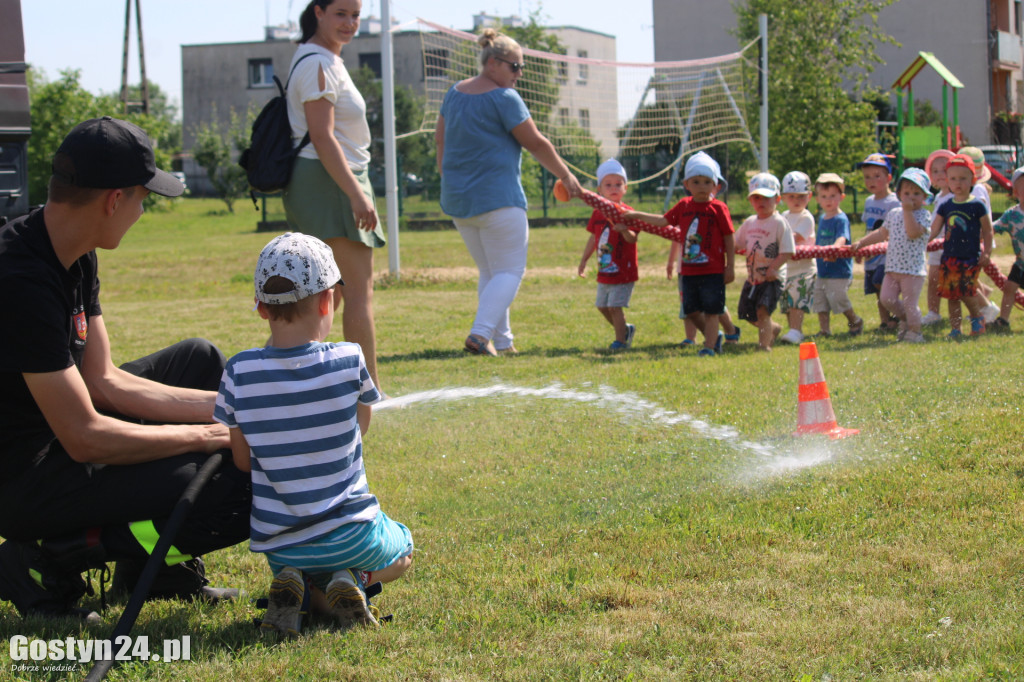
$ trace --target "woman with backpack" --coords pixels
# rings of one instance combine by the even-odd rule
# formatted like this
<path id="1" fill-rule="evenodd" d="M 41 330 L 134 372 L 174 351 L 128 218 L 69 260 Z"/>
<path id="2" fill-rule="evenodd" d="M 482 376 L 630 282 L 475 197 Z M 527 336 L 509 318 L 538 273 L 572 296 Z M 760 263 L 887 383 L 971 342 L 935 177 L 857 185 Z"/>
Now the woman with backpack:
<path id="1" fill-rule="evenodd" d="M 371 136 L 366 117 L 366 105 L 342 62 L 340 51 L 359 31 L 362 0 L 312 0 L 300 15 L 301 38 L 291 64 L 292 72 L 287 92 L 288 115 L 295 144 L 308 132 L 311 142 L 299 152 L 283 200 L 290 229 L 320 238 L 330 246 L 344 281 L 342 325 L 344 340 L 360 344 L 373 382 L 380 389 L 376 365 L 375 329 L 372 304 L 373 286 L 373 249 L 385 246 L 385 235 L 376 213 L 374 196 L 368 174 Z"/>

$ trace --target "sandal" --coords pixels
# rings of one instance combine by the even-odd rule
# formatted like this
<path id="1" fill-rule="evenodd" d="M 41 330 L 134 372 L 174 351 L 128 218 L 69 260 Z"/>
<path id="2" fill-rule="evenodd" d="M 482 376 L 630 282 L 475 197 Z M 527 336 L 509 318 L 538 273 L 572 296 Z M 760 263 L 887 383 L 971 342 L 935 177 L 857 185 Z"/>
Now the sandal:
<path id="1" fill-rule="evenodd" d="M 464 350 L 475 355 L 484 355 L 496 357 L 497 353 L 494 348 L 489 339 L 485 339 L 471 334 L 466 339 L 464 345 Z"/>
<path id="2" fill-rule="evenodd" d="M 864 325 L 864 318 L 858 317 L 856 321 L 848 325 L 849 334 L 852 336 L 860 335 L 863 331 Z"/>

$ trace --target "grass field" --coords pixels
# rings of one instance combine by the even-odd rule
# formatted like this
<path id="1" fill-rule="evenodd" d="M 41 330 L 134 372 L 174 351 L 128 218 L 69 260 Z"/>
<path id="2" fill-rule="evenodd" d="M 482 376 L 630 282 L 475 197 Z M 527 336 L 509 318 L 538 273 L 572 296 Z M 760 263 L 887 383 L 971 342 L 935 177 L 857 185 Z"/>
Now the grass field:
<path id="1" fill-rule="evenodd" d="M 222 608 L 159 601 L 146 606 L 133 633 L 152 641 L 191 636 L 191 662 L 126 663 L 109 674 L 111 680 L 1004 680 L 1024 679 L 1024 426 L 1017 376 L 1024 366 L 1024 336 L 1018 333 L 947 343 L 944 330 L 929 330 L 925 346 L 897 346 L 887 334 L 837 335 L 818 344 L 838 423 L 861 431 L 849 439 L 795 438 L 799 351 L 786 345 L 767 355 L 756 351 L 756 331 L 745 323 L 741 344 L 710 360 L 676 347 L 683 336 L 675 287 L 663 274 L 668 242 L 645 234 L 639 244 L 642 275 L 627 316 L 638 328 L 633 350 L 612 354 L 610 329 L 593 307 L 594 279 L 575 277 L 586 234 L 579 226 L 531 231 L 530 267 L 512 311 L 518 357 L 470 357 L 460 350 L 475 310 L 475 269 L 455 231 L 402 233 L 402 278 L 387 277 L 387 253 L 378 254 L 379 282 L 375 300 L 381 387 L 405 407 L 377 410 L 364 446 L 368 480 L 388 515 L 409 525 L 416 543 L 415 566 L 375 601 L 394 621 L 381 629 L 337 633 L 315 623 L 298 641 L 263 642 L 250 622 L 259 613 L 249 600 Z M 263 343 L 268 331 L 252 309 L 252 268 L 269 235 L 253 232 L 257 214 L 244 210 L 229 216 L 213 201 L 187 200 L 170 212 L 147 213 L 115 252 L 100 253 L 104 315 L 118 362 L 197 334 L 212 339 L 228 354 Z M 206 557 L 213 582 L 237 586 L 263 597 L 271 579 L 264 560 L 241 546 Z M 0 604 L 3 637 L 63 638 L 68 630 L 18 616 L 8 604 Z M 14 672 L 6 649 L 0 656 L 0 679 L 64 679 L 66 674 Z M 879 319 L 855 279 L 853 303 L 873 330 Z M 95 627 L 74 636 L 103 638 L 109 630 Z M 124 604 L 118 602 L 105 615 L 112 626 Z M 740 284 L 728 287 L 733 310 Z"/>

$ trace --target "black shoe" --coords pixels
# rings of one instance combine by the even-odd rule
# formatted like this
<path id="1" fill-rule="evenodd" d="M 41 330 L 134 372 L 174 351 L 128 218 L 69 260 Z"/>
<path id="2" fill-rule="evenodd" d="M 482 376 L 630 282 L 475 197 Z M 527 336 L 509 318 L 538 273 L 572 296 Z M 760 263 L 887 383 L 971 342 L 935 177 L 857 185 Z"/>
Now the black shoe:
<path id="1" fill-rule="evenodd" d="M 23 616 L 36 615 L 47 617 L 81 617 L 77 604 L 88 588 L 78 571 L 58 569 L 44 554 L 37 543 L 13 541 L 8 541 L 0 545 L 0 599 L 10 601 Z"/>
<path id="2" fill-rule="evenodd" d="M 235 588 L 224 588 L 210 587 L 205 576 L 205 566 L 201 558 L 196 558 L 170 566 L 161 566 L 147 596 L 147 600 L 166 599 L 197 600 L 212 604 L 237 600 L 239 596 L 239 590 Z M 133 559 L 117 561 L 111 592 L 120 595 L 128 595 L 134 590 L 146 562 Z"/>

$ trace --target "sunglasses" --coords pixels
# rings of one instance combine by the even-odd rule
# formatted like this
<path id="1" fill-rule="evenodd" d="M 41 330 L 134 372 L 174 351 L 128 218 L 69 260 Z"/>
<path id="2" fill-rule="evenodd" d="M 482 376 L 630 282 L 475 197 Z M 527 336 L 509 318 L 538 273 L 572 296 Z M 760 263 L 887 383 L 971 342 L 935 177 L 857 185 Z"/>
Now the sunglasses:
<path id="1" fill-rule="evenodd" d="M 495 56 L 494 58 L 509 65 L 513 72 L 519 72 L 523 70 L 525 64 L 521 62 L 514 62 Z"/>

